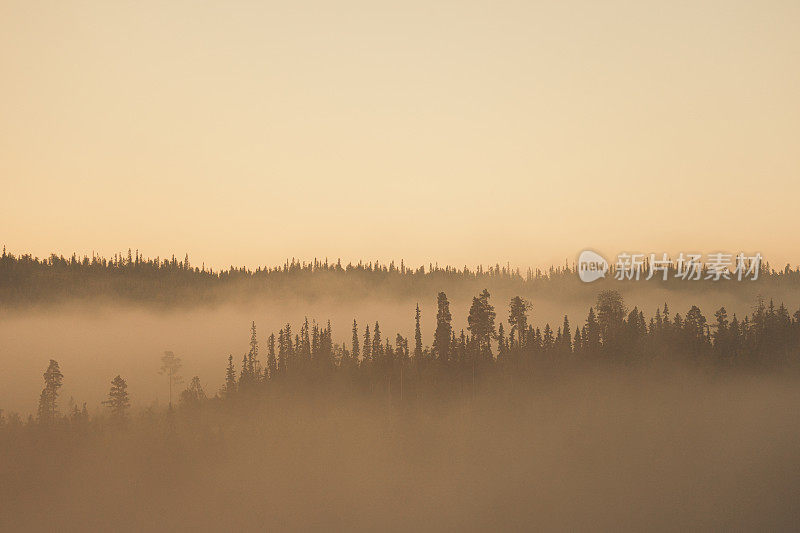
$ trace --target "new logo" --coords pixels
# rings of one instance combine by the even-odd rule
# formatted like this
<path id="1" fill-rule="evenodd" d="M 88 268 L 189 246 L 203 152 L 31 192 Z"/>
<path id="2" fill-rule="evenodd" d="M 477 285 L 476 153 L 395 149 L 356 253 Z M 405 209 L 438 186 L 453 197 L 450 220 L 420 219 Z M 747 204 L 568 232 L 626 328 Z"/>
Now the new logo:
<path id="1" fill-rule="evenodd" d="M 592 282 L 600 278 L 604 278 L 609 269 L 609 264 L 604 258 L 595 252 L 590 250 L 585 250 L 581 252 L 578 261 L 578 273 L 582 282 Z"/>

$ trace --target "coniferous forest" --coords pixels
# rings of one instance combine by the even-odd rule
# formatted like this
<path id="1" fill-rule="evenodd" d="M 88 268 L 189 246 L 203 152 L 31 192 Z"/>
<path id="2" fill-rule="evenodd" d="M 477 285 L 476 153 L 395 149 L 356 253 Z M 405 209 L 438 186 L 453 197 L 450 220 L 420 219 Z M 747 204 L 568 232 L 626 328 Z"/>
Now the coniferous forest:
<path id="1" fill-rule="evenodd" d="M 729 291 L 747 295 L 753 301 L 757 295 L 800 289 L 800 267 L 785 266 L 776 268 L 767 261 L 760 264 L 757 281 L 744 284 L 733 279 L 707 280 L 705 264 L 698 281 L 676 280 L 674 266 L 670 267 L 667 279 L 613 281 L 614 267 L 606 278 L 591 284 L 579 283 L 574 261 L 544 269 L 521 269 L 499 264 L 487 266 L 457 268 L 435 264 L 410 266 L 401 261 L 384 264 L 376 261 L 343 264 L 341 259 L 288 260 L 281 266 L 252 268 L 231 266 L 221 270 L 193 264 L 187 254 L 182 258 L 146 258 L 137 250 L 117 253 L 112 257 L 51 255 L 43 260 L 28 254 L 8 254 L 4 246 L 0 260 L 0 308 L 50 305 L 57 302 L 81 300 L 138 303 L 167 306 L 211 305 L 233 300 L 241 302 L 261 298 L 315 298 L 332 295 L 343 298 L 408 295 L 425 296 L 445 288 L 452 290 L 494 288 L 528 294 L 535 292 L 561 296 L 594 294 L 598 287 L 655 285 L 679 292 Z"/>
<path id="2" fill-rule="evenodd" d="M 488 532 L 797 531 L 800 527 L 800 268 L 796 232 L 800 182 L 800 2 L 460 1 L 277 1 L 144 2 L 0 0 L 0 532 Z"/>
<path id="3" fill-rule="evenodd" d="M 589 490 L 605 476 L 622 476 L 630 490 L 654 490 L 643 473 L 673 453 L 708 462 L 700 465 L 705 481 L 747 473 L 721 472 L 710 449 L 724 454 L 714 425 L 741 416 L 765 431 L 796 435 L 798 418 L 781 412 L 799 398 L 796 385 L 800 366 L 800 308 L 760 296 L 771 291 L 791 295 L 797 271 L 763 268 L 750 311 L 740 315 L 721 306 L 706 314 L 696 304 L 681 310 L 659 301 L 651 314 L 628 302 L 610 281 L 593 286 L 585 315 L 537 324 L 535 294 L 575 287 L 585 297 L 570 265 L 525 275 L 500 266 L 472 271 L 445 268 L 289 262 L 280 269 L 212 271 L 183 262 L 120 258 L 112 260 L 15 257 L 4 253 L 0 262 L 6 316 L 50 306 L 64 314 L 71 299 L 98 306 L 112 298 L 131 298 L 131 306 L 180 308 L 182 295 L 196 293 L 198 306 L 207 297 L 246 306 L 249 298 L 273 298 L 296 283 L 323 294 L 328 283 L 335 300 L 347 305 L 341 284 L 372 283 L 391 294 L 420 292 L 437 285 L 463 291 L 480 284 L 525 293 L 500 301 L 486 288 L 475 291 L 466 310 L 454 308 L 444 290 L 436 292 L 435 308 L 404 308 L 409 334 L 385 329 L 380 320 L 354 321 L 346 331 L 334 331 L 330 320 L 281 321 L 277 331 L 264 331 L 252 320 L 246 352 L 219 354 L 218 376 L 189 375 L 183 370 L 192 353 L 141 354 L 145 362 L 159 358 L 151 377 L 164 391 L 163 401 L 154 403 L 135 393 L 122 373 L 108 377 L 106 398 L 96 406 L 61 393 L 72 377 L 54 352 L 45 369 L 37 407 L 28 414 L 0 410 L 3 500 L 27 512 L 3 514 L 7 527 L 82 527 L 83 505 L 104 505 L 109 511 L 95 515 L 98 527 L 129 519 L 130 528 L 252 527 L 277 521 L 290 529 L 322 526 L 377 528 L 387 518 L 399 529 L 459 523 L 434 509 L 438 504 L 460 509 L 470 500 L 475 512 L 466 515 L 473 526 L 568 523 L 566 494 Z M 565 494 L 546 492 L 520 516 L 515 500 L 542 469 L 563 478 Z M 516 510 L 506 517 L 483 515 L 482 498 L 502 498 L 491 508 Z M 589 507 L 623 505 L 616 495 L 591 494 Z M 667 494 L 685 487 L 678 473 L 661 473 Z M 590 528 L 596 515 L 584 510 L 571 516 L 574 527 Z M 647 526 L 656 509 L 647 497 L 635 526 Z M 795 486 L 791 477 L 771 488 L 770 497 L 783 498 Z M 722 523 L 727 513 L 695 509 L 710 524 Z M 43 491 L 50 507 L 46 515 L 32 514 Z M 745 433 L 732 446 L 752 447 L 753 436 Z M 187 515 L 185 498 L 205 502 Z M 667 295 L 686 289 L 668 282 Z M 475 486 L 460 486 L 459 479 L 483 481 Z M 790 516 L 778 515 L 773 524 L 785 525 Z M 778 436 L 775 446 L 795 446 Z M 143 513 L 152 506 L 164 509 L 162 513 Z M 697 517 L 685 516 L 685 524 L 696 524 Z M 581 477 L 584 468 L 600 476 Z M 762 515 L 745 516 L 755 525 Z M 466 317 L 458 328 L 453 315 Z M 421 475 L 431 486 L 417 486 Z"/>

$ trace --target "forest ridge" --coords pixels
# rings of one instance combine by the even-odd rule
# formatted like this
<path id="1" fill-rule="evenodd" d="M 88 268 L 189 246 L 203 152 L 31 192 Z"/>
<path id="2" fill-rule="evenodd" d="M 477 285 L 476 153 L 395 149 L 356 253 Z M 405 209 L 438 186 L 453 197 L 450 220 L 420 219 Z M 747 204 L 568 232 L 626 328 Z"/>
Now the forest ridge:
<path id="1" fill-rule="evenodd" d="M 116 254 L 112 258 L 51 255 L 43 260 L 29 254 L 15 255 L 7 253 L 4 247 L 0 260 L 0 306 L 43 304 L 74 299 L 110 299 L 116 302 L 134 302 L 170 304 L 211 303 L 233 298 L 245 299 L 261 296 L 283 297 L 356 296 L 373 296 L 377 293 L 420 296 L 434 294 L 442 290 L 457 292 L 464 290 L 475 292 L 483 288 L 530 295 L 536 292 L 549 292 L 563 296 L 567 294 L 596 295 L 598 288 L 623 287 L 632 283 L 654 285 L 679 290 L 701 286 L 733 291 L 756 285 L 764 292 L 774 293 L 783 288 L 800 288 L 800 267 L 775 269 L 766 261 L 762 263 L 757 281 L 738 282 L 734 280 L 692 281 L 676 280 L 671 274 L 668 280 L 614 281 L 612 272 L 607 278 L 591 284 L 580 283 L 574 263 L 544 269 L 519 269 L 501 265 L 458 268 L 433 264 L 409 267 L 403 262 L 383 264 L 377 261 L 344 264 L 340 261 L 316 260 L 308 262 L 292 259 L 279 266 L 255 268 L 235 267 L 219 270 L 193 265 L 187 255 L 182 259 L 145 258 L 137 250 Z"/>

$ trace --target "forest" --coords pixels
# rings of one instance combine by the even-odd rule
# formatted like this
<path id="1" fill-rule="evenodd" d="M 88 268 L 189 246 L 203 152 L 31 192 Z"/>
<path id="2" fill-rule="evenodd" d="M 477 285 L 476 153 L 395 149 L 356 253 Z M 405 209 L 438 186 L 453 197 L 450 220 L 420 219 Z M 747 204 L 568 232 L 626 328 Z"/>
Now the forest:
<path id="1" fill-rule="evenodd" d="M 43 260 L 28 254 L 8 254 L 4 246 L 0 261 L 0 308 L 22 307 L 80 300 L 139 303 L 167 306 L 188 306 L 265 298 L 314 298 L 333 296 L 344 298 L 407 295 L 423 296 L 443 291 L 483 290 L 515 291 L 521 295 L 556 294 L 561 296 L 596 294 L 598 286 L 605 288 L 636 285 L 657 286 L 676 291 L 733 291 L 754 296 L 759 293 L 773 293 L 779 290 L 800 288 L 800 267 L 775 268 L 767 261 L 761 263 L 756 281 L 743 283 L 732 279 L 706 281 L 705 264 L 699 281 L 676 280 L 674 265 L 670 267 L 667 280 L 613 281 L 614 265 L 606 279 L 590 284 L 580 283 L 575 265 L 567 260 L 563 265 L 522 271 L 509 265 L 496 265 L 458 268 L 433 264 L 410 267 L 403 261 L 383 264 L 377 261 L 342 264 L 342 260 L 315 259 L 311 261 L 287 260 L 283 265 L 251 269 L 233 266 L 220 270 L 193 265 L 187 255 L 181 260 L 170 258 L 145 258 L 137 249 L 115 254 L 112 258 L 52 254 Z"/>
<path id="2" fill-rule="evenodd" d="M 575 532 L 796 531 L 800 529 L 800 258 L 795 232 L 800 191 L 800 1 L 456 1 L 144 2 L 0 0 L 0 300 L 0 532 Z"/>
<path id="3" fill-rule="evenodd" d="M 513 478 L 511 457 L 524 457 L 529 446 L 540 452 L 521 460 L 522 471 L 553 468 L 566 478 L 567 492 L 590 490 L 574 468 L 609 452 L 609 441 L 626 434 L 632 440 L 606 459 L 611 467 L 591 466 L 611 477 L 645 447 L 658 457 L 675 452 L 656 439 L 675 439 L 674 431 L 689 431 L 699 444 L 718 437 L 709 421 L 741 416 L 755 417 L 767 432 L 793 434 L 796 418 L 779 414 L 794 402 L 800 358 L 800 309 L 757 297 L 750 312 L 740 316 L 720 305 L 707 317 L 696 304 L 678 311 L 661 302 L 650 315 L 627 302 L 620 291 L 593 284 L 594 299 L 583 318 L 536 325 L 531 315 L 537 303 L 519 295 L 499 302 L 486 287 L 474 293 L 467 309 L 452 309 L 447 293 L 439 290 L 427 324 L 418 303 L 406 313 L 411 335 L 389 330 L 379 321 L 353 321 L 348 331 L 334 333 L 330 320 L 283 321 L 277 331 L 262 332 L 252 320 L 246 351 L 219 356 L 219 388 L 206 386 L 208 376 L 184 375 L 185 354 L 164 350 L 155 380 L 168 397 L 165 403 L 133 402 L 126 375 L 119 373 L 106 383 L 107 395 L 99 406 L 60 394 L 71 378 L 54 356 L 45 367 L 36 412 L 0 411 L 1 497 L 21 512 L 0 514 L 7 528 L 34 528 L 81 524 L 82 505 L 104 504 L 108 511 L 94 514 L 95 528 L 127 520 L 130 529 L 237 525 L 248 528 L 276 520 L 290 528 L 315 528 L 323 524 L 372 529 L 389 515 L 401 529 L 443 518 L 406 493 L 413 490 L 407 469 L 434 484 L 422 493 L 461 510 L 472 493 L 452 486 L 450 498 L 438 493 L 460 476 L 480 476 L 502 497 L 514 502 L 514 487 L 472 469 L 491 468 Z M 386 279 L 400 287 L 470 278 L 470 283 L 565 284 L 575 275 L 568 266 L 526 276 L 500 267 L 477 271 L 394 267 L 288 263 L 283 269 L 213 272 L 183 263 L 123 259 L 82 261 L 52 257 L 44 261 L 4 254 L 0 263 L 8 314 L 21 304 L 42 300 L 43 286 L 63 298 L 118 296 L 126 290 L 136 299 L 179 300 L 183 291 L 215 291 L 234 278 L 264 286 L 265 295 L 278 280 L 331 276 Z M 536 504 L 536 517 L 467 515 L 470 525 L 534 523 L 547 527 L 551 518 Z M 795 270 L 776 272 L 765 267 L 759 288 L 795 284 Z M 645 499 L 641 518 L 631 524 L 642 527 L 654 520 L 655 503 Z M 582 439 L 562 451 L 549 437 L 574 434 Z M 542 455 L 564 453 L 576 465 L 540 463 Z M 200 500 L 209 512 L 172 510 L 190 500 Z M 699 516 L 710 524 L 724 523 L 724 515 L 698 508 Z M 636 469 L 622 486 L 644 488 L 643 471 Z M 316 493 L 315 478 L 322 487 L 341 484 L 349 494 Z M 561 495 L 542 496 L 540 505 L 568 508 Z M 643 419 L 671 419 L 676 408 L 685 418 L 651 428 Z M 304 490 L 317 507 L 310 509 L 286 490 Z M 54 509 L 43 516 L 34 512 L 43 493 Z M 770 498 L 783 498 L 794 482 L 766 491 Z M 663 474 L 670 491 L 683 487 L 683 478 Z M 589 527 L 592 513 L 572 517 L 575 527 Z M 457 327 L 452 316 L 460 310 L 466 318 L 464 328 Z M 774 524 L 782 526 L 795 515 L 776 514 Z M 711 477 L 721 475 L 712 462 L 703 466 Z M 276 480 L 263 494 L 261 475 Z M 736 444 L 750 449 L 749 435 L 741 435 Z M 604 496 L 594 495 L 597 505 L 610 505 Z M 789 445 L 783 437 L 773 438 L 777 446 Z M 73 293 L 82 285 L 96 292 Z M 413 516 L 404 514 L 410 504 L 417 510 Z M 438 525 L 460 523 L 452 517 Z M 162 474 L 176 478 L 165 485 Z M 422 331 L 433 331 L 427 343 Z"/>
<path id="4" fill-rule="evenodd" d="M 577 284 L 596 296 L 584 319 L 574 324 L 566 313 L 558 323 L 535 325 L 529 315 L 535 303 L 520 294 L 496 305 L 486 287 L 473 295 L 466 315 L 466 328 L 455 327 L 447 293 L 438 291 L 434 321 L 426 325 L 433 334 L 430 344 L 424 344 L 420 305 L 407 313 L 407 322 L 413 321 L 413 336 L 381 329 L 380 320 L 360 324 L 353 318 L 351 330 L 334 336 L 330 320 L 319 322 L 306 318 L 299 324 L 282 321 L 283 327 L 259 337 L 253 320 L 247 353 L 228 356 L 220 391 L 204 391 L 197 375 L 180 395 L 181 401 L 221 400 L 263 394 L 274 389 L 343 389 L 356 393 L 385 395 L 395 401 L 410 402 L 425 396 L 474 394 L 482 387 L 512 381 L 520 387 L 546 370 L 584 365 L 638 366 L 665 363 L 690 364 L 701 368 L 764 370 L 795 368 L 800 362 L 800 312 L 757 294 L 750 313 L 740 317 L 721 306 L 707 317 L 696 304 L 683 312 L 671 312 L 668 302 L 657 306 L 650 317 L 638 306 L 627 307 L 623 295 L 608 284 Z M 0 261 L 0 291 L 4 306 L 32 304 L 43 299 L 51 305 L 60 298 L 132 298 L 179 302 L 182 290 L 228 297 L 235 280 L 252 286 L 246 293 L 288 290 L 296 283 L 335 293 L 356 284 L 395 284 L 391 290 L 414 292 L 433 284 L 447 285 L 468 279 L 471 283 L 504 284 L 502 289 L 555 285 L 562 288 L 577 277 L 570 265 L 522 274 L 500 266 L 474 270 L 433 267 L 413 269 L 373 263 L 366 265 L 287 262 L 282 268 L 249 270 L 233 268 L 216 272 L 175 260 L 145 259 L 136 252 L 110 259 L 50 256 L 47 260 L 9 254 L 4 249 Z M 53 376 L 61 376 L 57 360 L 51 359 L 38 409 L 38 421 L 55 421 L 57 389 Z M 766 262 L 761 268 L 758 290 L 793 287 L 800 278 L 798 269 L 775 272 Z M 163 363 L 170 370 L 170 407 L 173 381 L 179 380 L 180 357 L 168 352 L 171 363 Z M 19 426 L 19 414 L 0 411 L 0 424 Z M 128 386 L 119 375 L 114 387 L 118 394 Z M 113 410 L 121 413 L 127 408 L 127 400 Z M 78 405 L 73 398 L 72 415 L 78 416 Z M 752 286 L 727 282 L 734 288 Z"/>
<path id="5" fill-rule="evenodd" d="M 197 407 L 207 401 L 252 401 L 274 390 L 315 392 L 339 389 L 352 393 L 381 396 L 393 403 L 447 395 L 475 395 L 480 388 L 514 383 L 524 386 L 543 372 L 585 365 L 631 366 L 668 363 L 686 363 L 706 368 L 754 370 L 795 370 L 800 367 L 800 307 L 792 315 L 783 303 L 759 301 L 751 315 L 740 318 L 720 307 L 710 320 L 694 305 L 682 316 L 678 311 L 672 316 L 667 303 L 648 319 L 637 307 L 627 310 L 621 294 L 612 290 L 601 291 L 583 323 L 572 327 L 567 316 L 554 328 L 548 323 L 541 328 L 529 323 L 528 311 L 533 303 L 516 296 L 508 302 L 506 322 L 500 321 L 487 289 L 474 297 L 468 313 L 468 329 L 455 332 L 448 299 L 444 291 L 438 294 L 433 344 L 423 347 L 419 305 L 415 309 L 414 339 L 382 334 L 379 321 L 360 330 L 357 321 L 353 319 L 351 343 L 334 343 L 330 321 L 322 325 L 306 320 L 294 331 L 290 323 L 267 336 L 266 349 L 260 348 L 256 324 L 252 323 L 248 351 L 239 359 L 229 354 L 222 388 L 210 394 L 203 390 L 199 376 L 192 377 L 187 388 L 179 392 L 179 403 Z M 29 417 L 28 424 L 51 425 L 86 416 L 86 406 L 73 405 L 72 411 L 59 417 L 57 407 L 58 392 L 64 378 L 57 361 L 52 359 L 44 374 L 45 385 L 40 396 L 37 418 Z M 124 419 L 130 406 L 126 380 L 118 375 L 112 382 L 106 404 L 112 418 Z M 170 388 L 169 408 L 172 409 L 172 388 L 184 379 L 180 376 L 181 358 L 168 350 L 160 360 Z M 0 427 L 20 428 L 21 416 L 12 412 L 7 421 L 0 410 Z"/>

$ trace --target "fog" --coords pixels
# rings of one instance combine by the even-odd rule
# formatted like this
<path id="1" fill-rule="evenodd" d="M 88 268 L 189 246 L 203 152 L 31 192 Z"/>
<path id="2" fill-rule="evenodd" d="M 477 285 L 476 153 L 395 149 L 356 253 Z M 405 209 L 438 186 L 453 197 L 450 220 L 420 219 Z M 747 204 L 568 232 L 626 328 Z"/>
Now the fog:
<path id="1" fill-rule="evenodd" d="M 162 352 L 170 349 L 183 359 L 182 377 L 198 376 L 209 397 L 222 385 L 228 353 L 238 365 L 248 348 L 251 320 L 256 322 L 262 351 L 269 335 L 290 321 L 295 333 L 306 316 L 322 324 L 331 319 L 335 342 L 350 344 L 352 319 L 358 320 L 360 337 L 365 326 L 379 320 L 384 339 L 394 340 L 395 332 L 413 338 L 415 304 L 421 304 L 424 345 L 432 344 L 436 305 L 435 291 L 429 297 L 377 295 L 373 298 L 247 299 L 212 305 L 112 305 L 84 300 L 55 305 L 5 309 L 0 316 L 0 407 L 7 413 L 34 414 L 49 358 L 58 360 L 65 379 L 58 403 L 62 414 L 86 402 L 91 418 L 55 424 L 5 425 L 0 437 L 0 529 L 5 530 L 343 530 L 626 530 L 793 529 L 800 518 L 796 495 L 800 490 L 800 375 L 795 367 L 767 368 L 704 366 L 669 358 L 636 365 L 610 365 L 587 359 L 554 366 L 538 361 L 525 379 L 497 370 L 469 389 L 463 387 L 420 388 L 404 397 L 376 380 L 369 388 L 344 387 L 335 379 L 320 388 L 280 380 L 257 395 L 209 401 L 197 408 L 181 403 L 174 412 L 167 409 L 168 381 L 158 373 Z M 696 303 L 709 318 L 720 305 L 741 316 L 753 311 L 754 291 L 699 291 L 627 287 L 625 307 L 640 307 L 648 319 L 664 302 L 681 314 Z M 575 326 L 583 323 L 597 291 L 532 294 L 531 321 L 537 326 L 558 325 L 567 313 Z M 127 424 L 118 427 L 101 406 L 117 373 L 126 378 L 133 407 Z M 464 328 L 473 292 L 462 290 L 449 293 L 454 330 Z M 760 295 L 796 310 L 798 299 L 793 288 Z M 509 293 L 499 289 L 491 294 L 499 319 L 506 321 Z"/>
<path id="2" fill-rule="evenodd" d="M 83 300 L 38 307 L 13 308 L 0 311 L 0 409 L 25 415 L 35 411 L 42 384 L 42 374 L 50 358 L 59 361 L 65 377 L 61 398 L 62 409 L 73 399 L 79 406 L 86 402 L 90 411 L 100 408 L 100 401 L 106 397 L 110 380 L 119 373 L 127 380 L 133 404 L 142 406 L 167 403 L 168 385 L 166 378 L 158 375 L 159 359 L 165 350 L 173 350 L 183 361 L 182 374 L 187 380 L 196 374 L 212 396 L 222 383 L 227 356 L 232 353 L 237 367 L 248 347 L 251 322 L 255 320 L 263 349 L 270 333 L 275 333 L 289 321 L 295 333 L 305 317 L 323 324 L 331 320 L 335 342 L 351 344 L 352 320 L 357 319 L 361 336 L 365 327 L 379 321 L 384 338 L 393 341 L 396 333 L 413 338 L 415 304 L 419 302 L 422 314 L 423 343 L 430 345 L 435 327 L 436 291 L 431 291 L 425 298 L 381 293 L 373 297 L 293 299 L 254 299 L 211 305 L 157 307 L 152 305 L 114 305 Z M 647 285 L 640 287 L 628 285 L 623 291 L 627 308 L 640 307 L 648 318 L 666 302 L 671 312 L 684 314 L 691 305 L 699 305 L 708 318 L 721 306 L 725 306 L 730 317 L 736 312 L 740 317 L 751 312 L 756 292 L 751 290 L 700 292 L 660 289 Z M 560 294 L 547 293 L 530 295 L 532 323 L 542 328 L 548 321 L 555 329 L 567 314 L 573 326 L 583 323 L 598 291 L 582 287 L 580 292 Z M 466 318 L 473 293 L 462 289 L 449 293 L 454 331 L 467 328 Z M 793 313 L 800 301 L 800 290 L 790 287 L 761 296 L 785 302 Z M 516 294 L 501 288 L 491 294 L 499 321 L 507 320 L 509 299 Z"/>
<path id="3" fill-rule="evenodd" d="M 625 372 L 579 371 L 544 381 L 528 392 L 500 393 L 403 409 L 355 399 L 334 401 L 277 400 L 234 414 L 217 410 L 181 417 L 172 429 L 136 417 L 129 430 L 90 438 L 84 443 L 55 453 L 48 440 L 8 445 L 2 463 L 2 529 L 121 530 L 353 529 L 376 530 L 506 530 L 533 529 L 634 531 L 649 530 L 794 530 L 800 515 L 796 496 L 800 488 L 800 420 L 796 410 L 800 397 L 797 379 L 773 376 L 711 376 L 670 368 Z"/>

